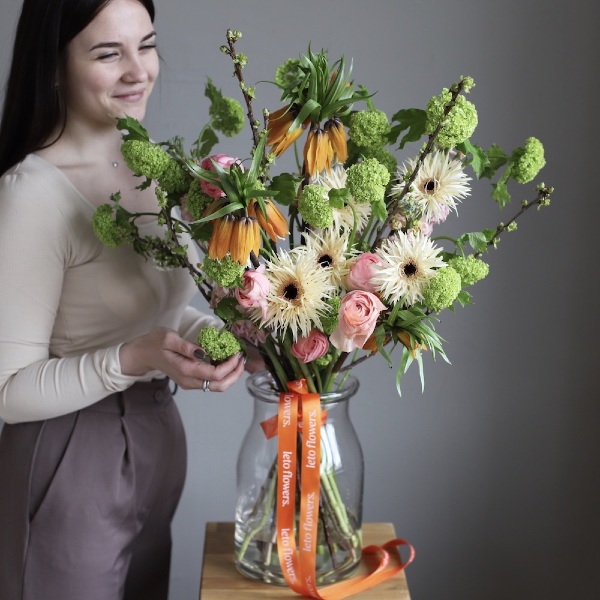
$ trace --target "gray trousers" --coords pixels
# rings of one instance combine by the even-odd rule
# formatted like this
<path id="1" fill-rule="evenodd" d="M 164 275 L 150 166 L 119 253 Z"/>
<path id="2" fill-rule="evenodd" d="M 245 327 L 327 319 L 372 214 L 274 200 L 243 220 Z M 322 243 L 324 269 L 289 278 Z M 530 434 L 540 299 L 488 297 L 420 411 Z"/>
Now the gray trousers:
<path id="1" fill-rule="evenodd" d="M 183 488 L 186 466 L 186 436 L 166 379 L 136 384 L 124 392 L 112 395 L 86 409 L 47 421 L 4 425 L 0 439 L 0 600 L 167 600 L 171 547 L 171 522 Z"/>

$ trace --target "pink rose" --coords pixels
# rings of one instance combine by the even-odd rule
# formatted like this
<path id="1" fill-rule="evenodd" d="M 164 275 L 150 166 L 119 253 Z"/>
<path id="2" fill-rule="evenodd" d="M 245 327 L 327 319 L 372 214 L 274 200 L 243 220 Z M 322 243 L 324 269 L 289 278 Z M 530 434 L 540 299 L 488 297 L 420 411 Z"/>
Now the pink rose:
<path id="1" fill-rule="evenodd" d="M 307 363 L 315 360 L 326 354 L 329 348 L 329 343 L 326 335 L 314 328 L 307 337 L 300 337 L 293 345 L 290 352 L 302 363 Z"/>
<path id="2" fill-rule="evenodd" d="M 383 264 L 381 258 L 377 255 L 373 253 L 362 253 L 356 260 L 347 276 L 346 281 L 349 289 L 354 290 L 361 290 L 374 293 L 376 291 L 371 281 L 377 270 L 376 267 Z"/>
<path id="3" fill-rule="evenodd" d="M 234 158 L 224 154 L 216 154 L 203 159 L 200 166 L 205 170 L 216 171 L 215 167 L 213 163 L 216 162 L 221 167 L 225 169 L 228 168 L 235 163 L 241 164 L 238 158 Z M 215 185 L 203 180 L 200 181 L 202 191 L 213 198 L 217 199 L 225 196 L 225 193 Z"/>
<path id="4" fill-rule="evenodd" d="M 270 290 L 270 284 L 265 274 L 265 266 L 264 264 L 253 270 L 247 270 L 243 275 L 242 288 L 236 288 L 234 293 L 239 304 L 244 308 L 261 308 L 263 321 L 266 317 L 267 303 L 266 297 Z"/>
<path id="5" fill-rule="evenodd" d="M 349 352 L 362 347 L 374 331 L 380 312 L 386 308 L 375 294 L 359 290 L 354 290 L 345 295 L 341 302 L 339 314 L 339 324 L 330 337 L 331 343 L 338 349 L 345 352 Z"/>

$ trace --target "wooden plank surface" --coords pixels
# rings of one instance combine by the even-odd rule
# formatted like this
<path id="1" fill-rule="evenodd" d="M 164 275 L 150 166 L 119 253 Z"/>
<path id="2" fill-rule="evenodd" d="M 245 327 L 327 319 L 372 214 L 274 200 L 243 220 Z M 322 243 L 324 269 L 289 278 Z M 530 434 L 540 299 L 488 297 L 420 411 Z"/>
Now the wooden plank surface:
<path id="1" fill-rule="evenodd" d="M 251 580 L 240 574 L 234 566 L 234 524 L 230 522 L 208 522 L 206 528 L 204 554 L 200 594 L 200 600 L 223 600 L 278 599 L 283 600 L 302 597 L 286 587 L 267 584 Z M 404 571 L 399 574 L 371 589 L 351 597 L 357 600 L 411 600 Z M 381 544 L 396 537 L 393 523 L 368 523 L 363 525 L 363 545 Z M 366 568 L 362 564 L 358 573 L 364 572 Z"/>

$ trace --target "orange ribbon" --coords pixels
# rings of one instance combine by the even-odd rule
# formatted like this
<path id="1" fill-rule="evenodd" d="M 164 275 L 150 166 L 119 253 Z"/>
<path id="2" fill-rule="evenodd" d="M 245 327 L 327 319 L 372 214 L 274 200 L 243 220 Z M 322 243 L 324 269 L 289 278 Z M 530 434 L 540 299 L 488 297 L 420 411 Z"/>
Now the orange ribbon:
<path id="1" fill-rule="evenodd" d="M 401 571 L 413 561 L 415 554 L 414 548 L 404 540 L 394 539 L 381 546 L 369 546 L 363 549 L 363 556 L 374 556 L 377 560 L 375 568 L 369 573 L 330 585 L 320 591 L 316 588 L 316 559 L 320 485 L 320 435 L 323 418 L 319 394 L 308 392 L 305 380 L 296 380 L 288 384 L 289 393 L 281 393 L 277 421 L 278 450 L 277 515 L 276 519 L 278 556 L 285 580 L 290 588 L 299 594 L 323 600 L 340 600 L 383 582 Z M 302 486 L 300 497 L 300 511 L 298 549 L 295 537 L 295 495 L 297 483 L 297 434 L 302 427 L 301 476 Z M 403 563 L 397 548 L 405 545 L 409 550 L 409 558 Z"/>

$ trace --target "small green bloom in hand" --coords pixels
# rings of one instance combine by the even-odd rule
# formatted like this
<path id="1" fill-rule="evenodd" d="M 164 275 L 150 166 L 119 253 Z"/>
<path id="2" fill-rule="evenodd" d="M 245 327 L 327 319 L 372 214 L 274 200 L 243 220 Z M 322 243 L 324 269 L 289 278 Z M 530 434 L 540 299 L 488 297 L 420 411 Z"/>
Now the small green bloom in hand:
<path id="1" fill-rule="evenodd" d="M 453 257 L 447 262 L 460 276 L 463 287 L 471 285 L 481 280 L 487 276 L 489 272 L 489 265 L 482 260 L 472 255 L 466 257 L 460 256 Z"/>
<path id="2" fill-rule="evenodd" d="M 333 209 L 329 202 L 325 188 L 319 185 L 314 184 L 310 184 L 303 187 L 299 198 L 298 209 L 300 214 L 305 222 L 319 229 L 330 227 L 333 222 Z"/>
<path id="3" fill-rule="evenodd" d="M 349 121 L 349 134 L 350 138 L 357 146 L 365 148 L 379 147 L 385 145 L 387 135 L 391 129 L 386 113 L 376 109 L 360 111 L 352 114 Z"/>
<path id="4" fill-rule="evenodd" d="M 213 102 L 208 110 L 212 120 L 212 126 L 227 137 L 231 137 L 240 133 L 243 128 L 245 118 L 244 111 L 239 101 L 233 98 L 227 97 L 223 97 L 217 102 Z"/>
<path id="5" fill-rule="evenodd" d="M 475 105 L 462 96 L 457 96 L 454 105 L 444 118 L 444 111 L 446 106 L 451 100 L 452 93 L 445 87 L 441 94 L 431 98 L 427 106 L 426 131 L 429 135 L 434 132 L 443 118 L 443 125 L 436 139 L 436 143 L 443 148 L 452 148 L 468 139 L 473 134 L 478 122 L 478 117 Z"/>
<path id="6" fill-rule="evenodd" d="M 440 311 L 451 306 L 461 290 L 461 277 L 453 267 L 449 266 L 440 269 L 436 271 L 434 277 L 431 279 L 423 290 L 423 303 L 430 309 L 434 311 Z"/>
<path id="7" fill-rule="evenodd" d="M 113 211 L 113 206 L 109 204 L 102 204 L 96 210 L 92 219 L 93 230 L 97 238 L 105 245 L 109 247 L 117 247 L 123 243 L 130 240 L 131 236 L 135 234 L 136 230 L 135 226 L 128 221 L 123 225 L 119 225 L 114 218 Z"/>
<path id="8" fill-rule="evenodd" d="M 169 165 L 171 159 L 169 155 L 160 145 L 142 140 L 133 139 L 124 141 L 121 146 L 121 152 L 128 166 L 135 175 L 147 177 L 149 179 L 157 179 L 162 175 Z"/>
<path id="9" fill-rule="evenodd" d="M 512 164 L 511 175 L 518 183 L 527 183 L 533 180 L 546 163 L 544 153 L 544 148 L 541 142 L 535 137 L 531 137 L 526 140 L 525 145 L 514 150 L 511 158 Z"/>
<path id="10" fill-rule="evenodd" d="M 346 186 L 354 200 L 360 204 L 373 204 L 384 200 L 386 186 L 390 179 L 390 174 L 385 166 L 374 158 L 367 158 L 361 162 L 351 166 L 347 172 Z"/>
<path id="11" fill-rule="evenodd" d="M 221 362 L 234 355 L 242 350 L 241 345 L 237 338 L 230 332 L 226 330 L 221 330 L 213 326 L 209 326 L 200 330 L 198 334 L 198 343 L 204 350 L 209 358 L 214 362 Z"/>

